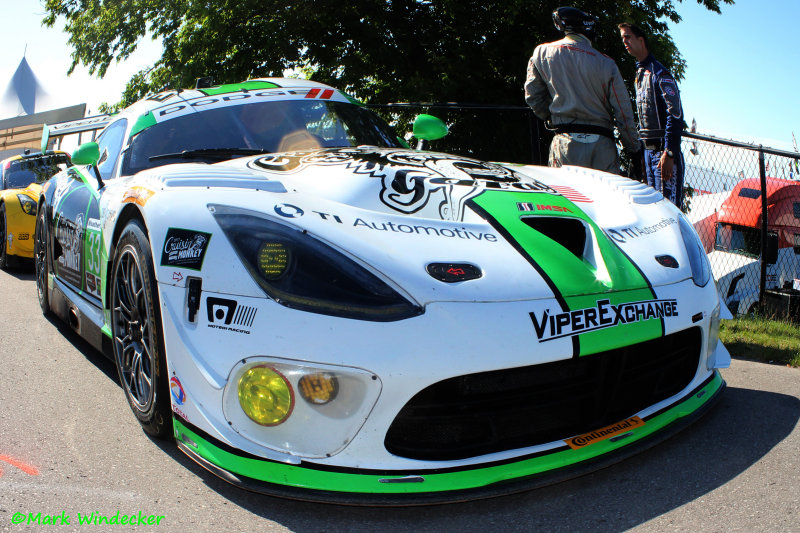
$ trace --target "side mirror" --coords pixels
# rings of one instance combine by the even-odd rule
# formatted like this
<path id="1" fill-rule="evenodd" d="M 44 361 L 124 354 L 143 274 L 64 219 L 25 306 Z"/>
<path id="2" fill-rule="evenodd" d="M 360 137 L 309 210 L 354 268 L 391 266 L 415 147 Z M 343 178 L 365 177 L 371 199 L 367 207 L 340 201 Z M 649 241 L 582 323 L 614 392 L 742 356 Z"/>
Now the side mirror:
<path id="1" fill-rule="evenodd" d="M 419 114 L 415 120 L 413 126 L 413 133 L 416 138 L 428 141 L 437 140 L 447 135 L 448 129 L 442 120 L 431 115 L 425 114 Z"/>
<path id="2" fill-rule="evenodd" d="M 779 239 L 777 233 L 769 232 L 767 238 L 767 246 L 766 250 L 765 259 L 766 263 L 772 265 L 777 263 L 778 257 Z"/>
<path id="3" fill-rule="evenodd" d="M 88 142 L 80 145 L 73 153 L 71 157 L 73 165 L 96 165 L 100 157 L 99 145 L 95 142 Z"/>

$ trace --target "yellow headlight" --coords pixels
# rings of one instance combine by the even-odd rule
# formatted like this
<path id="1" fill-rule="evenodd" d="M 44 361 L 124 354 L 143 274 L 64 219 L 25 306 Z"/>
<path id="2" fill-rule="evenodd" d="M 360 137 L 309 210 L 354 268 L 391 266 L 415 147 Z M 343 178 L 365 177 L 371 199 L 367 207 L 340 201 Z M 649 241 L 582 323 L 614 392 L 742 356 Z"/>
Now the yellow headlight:
<path id="1" fill-rule="evenodd" d="M 286 420 L 292 412 L 294 404 L 294 396 L 291 386 L 283 375 L 270 366 L 260 365 L 248 369 L 238 381 L 238 395 L 240 406 L 249 418 L 260 425 L 271 426 L 280 424 Z"/>
<path id="2" fill-rule="evenodd" d="M 279 278 L 286 272 L 289 262 L 290 256 L 290 252 L 286 246 L 281 243 L 271 242 L 266 242 L 261 245 L 258 254 L 258 264 L 263 275 L 269 280 L 274 280 Z"/>
<path id="3" fill-rule="evenodd" d="M 298 388 L 302 397 L 311 404 L 322 405 L 334 400 L 338 392 L 338 381 L 333 375 L 326 373 L 315 373 L 303 376 L 298 383 Z"/>

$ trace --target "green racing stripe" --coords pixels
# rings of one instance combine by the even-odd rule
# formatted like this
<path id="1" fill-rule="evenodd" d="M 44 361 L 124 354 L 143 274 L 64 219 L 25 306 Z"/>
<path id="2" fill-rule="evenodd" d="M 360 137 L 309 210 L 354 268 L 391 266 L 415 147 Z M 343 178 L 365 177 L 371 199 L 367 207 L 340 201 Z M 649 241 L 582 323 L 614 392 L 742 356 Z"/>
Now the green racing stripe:
<path id="1" fill-rule="evenodd" d="M 574 355 L 587 355 L 653 339 L 663 335 L 663 318 L 653 312 L 656 296 L 645 276 L 611 239 L 574 203 L 561 195 L 501 190 L 487 190 L 470 201 L 470 205 L 511 243 L 540 274 L 549 285 L 561 307 L 531 317 L 541 342 L 568 336 L 573 337 Z M 580 257 L 549 236 L 525 222 L 541 215 L 547 217 L 557 225 L 559 219 L 577 219 L 587 227 L 593 251 L 585 257 Z M 660 312 L 669 303 L 659 302 L 657 306 Z M 607 323 L 600 325 L 598 316 L 602 314 Z M 567 320 L 574 327 L 566 328 Z"/>

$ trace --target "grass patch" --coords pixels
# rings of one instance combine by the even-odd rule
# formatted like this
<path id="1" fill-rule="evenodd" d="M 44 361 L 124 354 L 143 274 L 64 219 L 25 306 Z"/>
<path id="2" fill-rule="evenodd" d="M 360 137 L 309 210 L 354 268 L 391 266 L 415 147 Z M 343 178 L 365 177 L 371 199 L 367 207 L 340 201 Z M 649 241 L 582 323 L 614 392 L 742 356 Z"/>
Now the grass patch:
<path id="1" fill-rule="evenodd" d="M 800 368 L 800 338 L 798 325 L 788 321 L 771 319 L 758 316 L 737 316 L 735 319 L 722 321 L 720 331 L 720 338 L 732 356 L 768 363 L 784 365 Z"/>

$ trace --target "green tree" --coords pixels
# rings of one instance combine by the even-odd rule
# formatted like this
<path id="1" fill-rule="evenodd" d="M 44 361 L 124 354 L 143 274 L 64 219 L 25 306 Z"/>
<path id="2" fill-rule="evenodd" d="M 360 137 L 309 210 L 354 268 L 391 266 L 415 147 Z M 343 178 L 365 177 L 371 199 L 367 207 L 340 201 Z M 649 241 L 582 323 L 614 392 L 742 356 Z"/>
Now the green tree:
<path id="1" fill-rule="evenodd" d="M 155 65 L 131 78 L 121 103 L 125 105 L 154 90 L 193 86 L 196 77 L 213 76 L 217 83 L 237 82 L 250 77 L 280 75 L 287 69 L 297 69 L 313 79 L 341 87 L 368 102 L 419 100 L 521 104 L 526 63 L 535 44 L 559 37 L 549 14 L 563 1 L 515 0 L 308 0 L 45 0 L 45 25 L 52 26 L 62 21 L 73 50 L 70 72 L 80 63 L 101 78 L 112 62 L 126 59 L 147 34 L 163 42 L 163 54 Z M 685 64 L 667 31 L 666 20 L 680 21 L 673 0 L 594 0 L 590 10 L 601 20 L 597 48 L 618 59 L 626 79 L 632 78 L 633 65 L 621 45 L 615 25 L 622 20 L 636 22 L 651 34 L 656 55 L 681 78 Z M 721 3 L 733 4 L 733 0 L 696 0 L 712 11 L 719 12 Z"/>
<path id="2" fill-rule="evenodd" d="M 45 0 L 45 25 L 63 24 L 73 51 L 70 72 L 80 63 L 101 78 L 112 62 L 126 59 L 147 34 L 163 43 L 163 56 L 151 67 L 133 76 L 116 107 L 124 107 L 149 93 L 169 88 L 193 87 L 197 77 L 212 76 L 217 83 L 231 83 L 254 77 L 279 76 L 291 69 L 311 79 L 342 88 L 367 103 L 415 101 L 524 105 L 523 90 L 527 62 L 536 44 L 560 38 L 550 15 L 564 0 L 280 0 Z M 635 22 L 650 34 L 652 51 L 680 78 L 685 65 L 668 32 L 667 21 L 680 21 L 673 0 L 594 0 L 588 8 L 599 20 L 598 49 L 617 59 L 626 80 L 633 80 L 634 62 L 623 49 L 616 26 L 621 21 Z M 696 0 L 713 12 L 719 12 L 721 3 L 732 4 L 734 0 Z"/>

